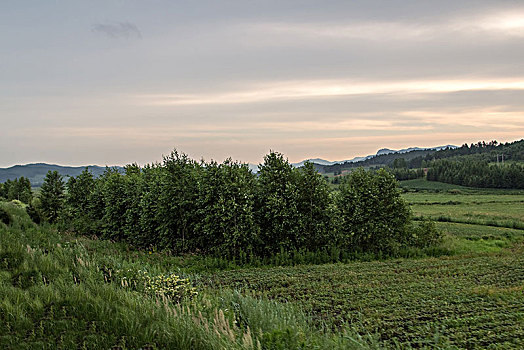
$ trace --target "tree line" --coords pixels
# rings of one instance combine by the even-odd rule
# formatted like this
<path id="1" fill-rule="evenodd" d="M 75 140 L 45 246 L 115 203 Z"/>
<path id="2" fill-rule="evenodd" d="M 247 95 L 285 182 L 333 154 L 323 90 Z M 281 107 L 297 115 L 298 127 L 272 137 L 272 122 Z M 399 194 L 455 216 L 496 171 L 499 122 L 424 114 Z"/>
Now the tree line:
<path id="1" fill-rule="evenodd" d="M 490 188 L 524 189 L 524 166 L 518 163 L 502 164 L 494 164 L 487 161 L 479 161 L 468 159 L 462 161 L 443 159 L 431 161 L 427 176 L 427 180 L 432 181 L 437 181 L 471 187 Z"/>
<path id="2" fill-rule="evenodd" d="M 300 168 L 294 168 L 281 153 L 272 152 L 265 156 L 257 174 L 253 174 L 246 165 L 229 159 L 224 162 L 197 162 L 184 155 L 174 151 L 160 163 L 143 166 L 127 165 L 124 173 L 108 168 L 102 176 L 95 178 L 87 169 L 76 177 L 70 177 L 66 184 L 57 172 L 48 172 L 39 195 L 39 209 L 46 220 L 57 224 L 61 229 L 129 243 L 137 247 L 167 249 L 175 253 L 194 253 L 236 257 L 244 255 L 265 256 L 292 251 L 318 251 L 333 248 L 356 251 L 390 254 L 409 246 L 423 247 L 435 243 L 439 236 L 432 223 L 413 223 L 409 205 L 401 198 L 394 175 L 384 170 L 370 172 L 359 169 L 351 173 L 337 191 L 331 191 L 329 185 L 310 163 Z"/>
<path id="3" fill-rule="evenodd" d="M 4 184 L 0 183 L 0 198 L 4 198 L 8 200 L 18 200 L 24 203 L 29 204 L 33 197 L 30 180 L 23 176 L 14 180 L 7 180 Z"/>

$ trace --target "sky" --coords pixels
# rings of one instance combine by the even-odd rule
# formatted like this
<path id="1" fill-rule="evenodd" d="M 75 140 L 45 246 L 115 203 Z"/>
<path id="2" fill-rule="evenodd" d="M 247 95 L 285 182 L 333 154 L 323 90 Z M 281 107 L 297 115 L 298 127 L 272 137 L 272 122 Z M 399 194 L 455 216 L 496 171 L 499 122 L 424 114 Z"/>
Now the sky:
<path id="1" fill-rule="evenodd" d="M 429 147 L 485 140 L 512 141 L 524 138 L 524 1 L 446 1 L 395 0 L 337 1 L 248 0 L 228 1 L 151 1 L 1 0 L 0 5 L 0 167 L 36 162 L 46 162 L 65 165 L 106 165 L 143 164 L 160 161 L 175 148 L 197 159 L 224 161 L 226 157 L 258 164 L 271 149 L 283 153 L 294 163 L 309 158 L 341 160 L 374 153 L 381 148 Z"/>

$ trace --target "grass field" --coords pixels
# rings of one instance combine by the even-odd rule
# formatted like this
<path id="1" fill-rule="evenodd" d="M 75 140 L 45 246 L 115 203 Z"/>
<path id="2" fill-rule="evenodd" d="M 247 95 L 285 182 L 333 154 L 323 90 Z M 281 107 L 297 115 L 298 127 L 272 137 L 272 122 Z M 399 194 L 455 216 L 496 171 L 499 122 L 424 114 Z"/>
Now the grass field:
<path id="1" fill-rule="evenodd" d="M 363 333 L 376 333 L 391 346 L 396 342 L 418 346 L 433 343 L 437 334 L 442 337 L 440 341 L 467 348 L 484 348 L 489 345 L 508 348 L 524 346 L 524 305 L 523 301 L 524 259 L 522 246 L 513 254 L 508 254 L 413 260 L 396 260 L 381 262 L 366 262 L 341 265 L 301 266 L 289 268 L 256 269 L 219 273 L 209 277 L 209 285 L 240 289 L 252 295 L 274 298 L 281 301 L 296 303 L 309 312 L 318 324 L 334 328 L 347 323 Z"/>
<path id="2" fill-rule="evenodd" d="M 409 192 L 402 195 L 411 204 L 415 215 L 447 220 L 436 225 L 444 234 L 442 248 L 451 254 L 438 258 L 406 259 L 326 265 L 265 268 L 221 272 L 208 275 L 205 284 L 214 289 L 218 287 L 239 289 L 248 294 L 295 304 L 307 311 L 319 326 L 335 329 L 343 325 L 349 325 L 363 334 L 376 334 L 386 347 L 400 346 L 431 347 L 436 346 L 466 348 L 524 348 L 524 231 L 520 225 L 524 222 L 524 194 L 520 191 L 473 190 L 443 184 L 435 186 L 444 191 Z"/>
<path id="3" fill-rule="evenodd" d="M 457 193 L 453 191 L 441 192 L 433 192 L 429 191 L 419 192 L 409 192 L 403 193 L 403 198 L 412 205 L 412 210 L 416 216 L 421 216 L 428 217 L 434 220 L 475 224 L 524 229 L 524 192 L 520 191 L 516 191 L 510 192 L 502 190 L 497 194 L 491 190 L 472 190 L 465 193 Z"/>
<path id="4" fill-rule="evenodd" d="M 163 261 L 172 259 L 162 254 L 133 251 L 124 245 L 110 242 L 59 234 L 51 226 L 38 227 L 32 224 L 22 208 L 12 204 L 0 202 L 0 207 L 8 210 L 14 220 L 9 226 L 0 223 L 0 349 L 261 349 L 345 349 L 376 348 L 375 341 L 367 336 L 363 338 L 348 328 L 339 333 L 316 328 L 308 319 L 305 313 L 296 307 L 265 299 L 258 299 L 227 290 L 217 292 L 199 288 L 198 294 L 191 299 L 183 299 L 181 305 L 165 296 L 153 293 L 145 287 L 143 276 L 169 276 L 176 271 L 167 269 Z M 164 285 L 179 291 L 166 278 Z"/>
<path id="5" fill-rule="evenodd" d="M 432 181 L 428 181 L 423 178 L 418 178 L 420 179 L 406 180 L 400 182 L 400 187 L 411 190 L 425 190 L 438 191 L 459 190 L 469 190 L 469 188 L 463 186 L 450 184 L 439 182 Z"/>
<path id="6" fill-rule="evenodd" d="M 524 223 L 524 196 L 523 192 L 463 191 L 410 191 L 402 195 L 412 204 L 414 215 L 450 219 L 438 222 L 437 226 L 444 234 L 440 256 L 316 265 L 247 268 L 213 265 L 211 270 L 200 260 L 190 257 L 175 257 L 163 252 L 136 251 L 123 244 L 57 233 L 52 227 L 33 225 L 22 208 L 10 203 L 0 203 L 16 218 L 11 226 L 0 224 L 0 347 L 8 349 L 101 348 L 140 349 L 180 348 L 193 349 L 270 349 L 421 348 L 514 349 L 524 347 L 524 229 L 495 226 L 513 222 Z M 199 295 L 179 306 L 171 301 L 151 296 L 136 282 L 142 270 L 154 276 L 176 273 L 191 280 Z M 108 270 L 114 273 L 107 279 Z M 469 220 L 476 224 L 462 223 Z"/>

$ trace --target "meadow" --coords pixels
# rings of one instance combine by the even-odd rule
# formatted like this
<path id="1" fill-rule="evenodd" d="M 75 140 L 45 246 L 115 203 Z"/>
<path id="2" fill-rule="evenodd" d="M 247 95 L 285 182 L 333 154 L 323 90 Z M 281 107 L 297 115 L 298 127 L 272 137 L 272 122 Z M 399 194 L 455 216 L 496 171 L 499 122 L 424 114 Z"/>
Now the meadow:
<path id="1" fill-rule="evenodd" d="M 524 231 L 517 225 L 502 227 L 505 222 L 523 223 L 524 195 L 518 191 L 501 191 L 446 188 L 427 190 L 409 188 L 402 196 L 411 204 L 414 215 L 434 218 L 445 237 L 439 246 L 407 254 L 402 258 L 359 256 L 343 263 L 319 264 L 300 263 L 292 259 L 284 266 L 278 261 L 262 261 L 249 265 L 200 258 L 194 255 L 174 256 L 164 251 L 137 250 L 124 243 L 58 232 L 54 226 L 33 224 L 19 203 L 0 203 L 11 215 L 14 221 L 9 225 L 0 223 L 0 347 L 29 349 L 78 348 L 158 349 L 162 348 L 199 349 L 269 349 L 454 348 L 480 349 L 489 348 L 514 349 L 524 347 Z M 189 297 L 177 300 L 150 291 L 144 273 L 155 278 L 162 275 L 167 286 L 186 291 Z M 168 284 L 174 273 L 189 283 Z"/>
<path id="2" fill-rule="evenodd" d="M 418 179 L 401 182 L 407 192 L 403 193 L 403 198 L 411 205 L 415 216 L 429 218 L 437 221 L 476 224 L 502 227 L 524 229 L 524 191 L 520 190 L 486 189 L 475 189 Z"/>
<path id="3" fill-rule="evenodd" d="M 403 197 L 412 204 L 414 215 L 438 219 L 445 215 L 450 219 L 436 224 L 445 235 L 439 247 L 441 256 L 353 262 L 345 264 L 332 264 L 266 268 L 219 272 L 209 276 L 206 282 L 208 286 L 240 289 L 246 294 L 296 304 L 309 313 L 316 324 L 332 329 L 349 325 L 360 334 L 374 334 L 383 346 L 390 347 L 494 348 L 518 348 L 524 346 L 524 232 L 521 228 L 524 221 L 524 194 L 520 191 L 498 194 L 492 190 L 480 190 L 468 189 L 467 193 L 456 192 L 457 186 L 437 183 L 432 190 L 403 193 Z M 509 221 L 514 228 L 498 227 Z"/>

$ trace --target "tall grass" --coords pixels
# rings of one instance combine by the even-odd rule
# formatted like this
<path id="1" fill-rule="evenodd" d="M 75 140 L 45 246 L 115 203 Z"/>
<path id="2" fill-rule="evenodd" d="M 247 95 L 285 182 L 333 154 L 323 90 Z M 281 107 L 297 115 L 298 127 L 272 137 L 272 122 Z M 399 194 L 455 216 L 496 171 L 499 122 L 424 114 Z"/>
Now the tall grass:
<path id="1" fill-rule="evenodd" d="M 176 303 L 163 296 L 146 294 L 140 284 L 127 282 L 141 270 L 153 275 L 170 272 L 148 260 L 127 260 L 128 252 L 125 246 L 104 241 L 86 241 L 60 235 L 51 226 L 38 226 L 32 223 L 24 209 L 11 204 L 0 204 L 14 218 L 10 225 L 0 224 L 0 348 L 41 349 L 108 349 L 112 348 L 125 349 L 317 349 L 377 348 L 379 343 L 371 336 L 357 336 L 348 326 L 337 333 L 313 327 L 304 313 L 291 305 L 242 295 L 234 291 L 220 290 L 208 292 L 202 289 L 197 297 Z M 112 273 L 112 278 L 107 278 L 107 272 Z"/>

